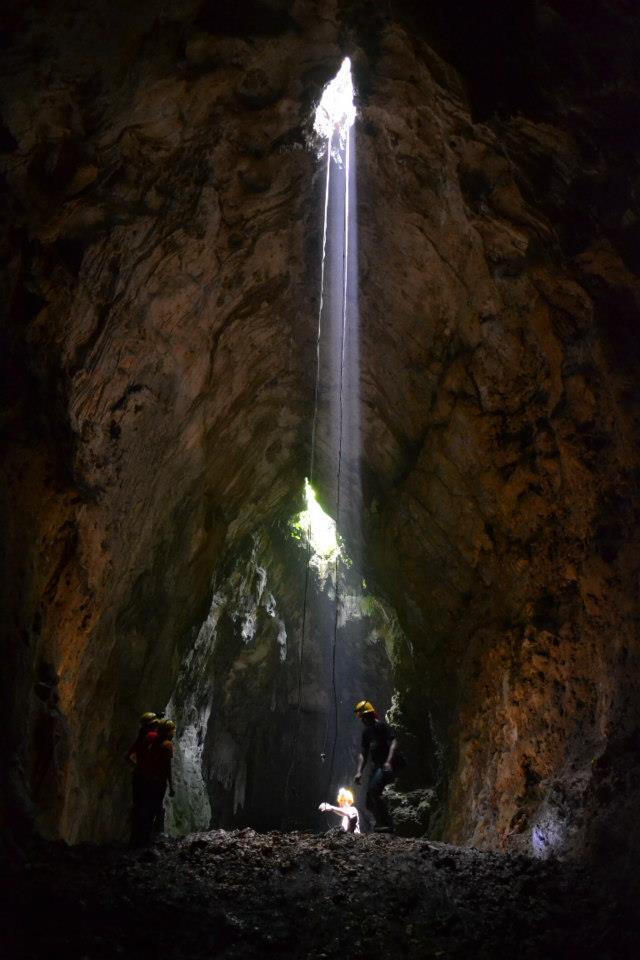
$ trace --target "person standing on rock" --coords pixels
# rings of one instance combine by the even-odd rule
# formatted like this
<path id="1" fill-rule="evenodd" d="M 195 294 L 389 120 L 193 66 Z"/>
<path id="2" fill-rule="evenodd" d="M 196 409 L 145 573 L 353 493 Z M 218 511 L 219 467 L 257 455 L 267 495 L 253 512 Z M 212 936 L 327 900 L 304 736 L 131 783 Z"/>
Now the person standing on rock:
<path id="1" fill-rule="evenodd" d="M 161 828 L 163 817 L 163 804 L 167 785 L 173 797 L 172 768 L 173 742 L 176 727 L 172 720 L 151 720 L 151 714 L 145 714 L 141 720 L 141 730 L 128 756 L 135 765 L 133 777 L 133 798 L 130 846 L 141 846 L 150 842 L 154 829 Z M 145 718 L 148 725 L 147 732 L 143 733 Z"/>
<path id="2" fill-rule="evenodd" d="M 164 799 L 168 786 L 170 798 L 175 795 L 172 774 L 172 763 L 174 751 L 173 742 L 176 730 L 176 725 L 171 719 L 162 719 L 158 725 L 158 738 L 152 747 L 150 760 L 152 760 L 154 784 L 153 797 L 154 806 L 151 827 L 151 834 L 158 834 L 164 830 Z"/>
<path id="3" fill-rule="evenodd" d="M 142 838 L 144 832 L 143 825 L 145 821 L 146 793 L 146 778 L 144 773 L 146 755 L 158 736 L 157 730 L 159 719 L 156 713 L 151 711 L 147 711 L 140 717 L 138 734 L 126 754 L 127 759 L 132 768 L 132 797 L 130 846 L 137 846 L 144 842 Z"/>
<path id="4" fill-rule="evenodd" d="M 383 797 L 384 788 L 395 779 L 395 771 L 398 765 L 399 757 L 395 730 L 385 722 L 379 719 L 372 703 L 364 699 L 356 704 L 354 713 L 364 725 L 357 770 L 354 779 L 355 784 L 360 784 L 363 770 L 370 756 L 373 767 L 366 794 L 366 806 L 375 818 L 375 832 L 393 832 L 392 818 Z"/>

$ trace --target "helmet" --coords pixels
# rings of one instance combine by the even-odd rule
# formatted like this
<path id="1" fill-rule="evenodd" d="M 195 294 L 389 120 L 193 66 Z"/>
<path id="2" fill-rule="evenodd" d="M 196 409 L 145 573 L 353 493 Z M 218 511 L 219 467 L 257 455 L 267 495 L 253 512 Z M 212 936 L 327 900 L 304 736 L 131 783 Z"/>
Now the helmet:
<path id="1" fill-rule="evenodd" d="M 362 700 L 356 704 L 354 711 L 356 715 L 359 719 L 366 715 L 372 714 L 375 715 L 376 711 L 372 703 L 366 700 Z"/>
<path id="2" fill-rule="evenodd" d="M 340 788 L 337 797 L 338 804 L 341 806 L 346 805 L 353 806 L 354 800 L 354 796 L 351 790 L 344 788 Z"/>
<path id="3" fill-rule="evenodd" d="M 176 725 L 174 721 L 165 718 L 159 721 L 158 726 L 158 732 L 160 736 L 168 738 L 174 736 L 176 729 Z"/>
<path id="4" fill-rule="evenodd" d="M 158 719 L 156 712 L 148 711 L 141 715 L 139 722 L 141 726 L 145 726 L 151 724 Z"/>

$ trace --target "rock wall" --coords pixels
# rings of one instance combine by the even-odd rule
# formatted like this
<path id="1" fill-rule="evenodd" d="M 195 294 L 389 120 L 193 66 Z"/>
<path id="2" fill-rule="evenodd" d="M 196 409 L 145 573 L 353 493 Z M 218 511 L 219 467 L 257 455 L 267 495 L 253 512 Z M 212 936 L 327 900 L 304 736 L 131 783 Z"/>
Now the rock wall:
<path id="1" fill-rule="evenodd" d="M 9 61 L 4 113 L 11 140 L 3 167 L 12 192 L 13 233 L 9 235 L 7 279 L 14 310 L 7 333 L 15 393 L 9 396 L 8 538 L 6 616 L 19 685 L 9 726 L 17 731 L 14 754 L 32 765 L 31 709 L 42 709 L 32 692 L 41 662 L 58 678 L 59 712 L 74 719 L 65 735 L 65 759 L 49 756 L 52 784 L 38 805 L 38 827 L 71 838 L 108 835 L 113 829 L 114 775 L 141 702 L 167 702 L 187 643 L 207 613 L 212 575 L 230 547 L 299 491 L 303 476 L 295 468 L 308 396 L 303 362 L 312 331 L 297 319 L 310 313 L 315 289 L 306 283 L 306 222 L 316 223 L 317 211 L 307 198 L 313 187 L 314 156 L 300 148 L 311 95 L 305 75 L 322 63 L 322 53 L 293 53 L 306 67 L 289 78 L 288 38 L 245 39 L 195 24 L 195 6 L 176 4 L 174 9 L 117 15 L 108 7 L 86 5 L 61 23 L 57 11 L 24 13 Z M 263 71 L 278 85 L 266 96 Z"/>
<path id="2" fill-rule="evenodd" d="M 637 513 L 637 394 L 630 379 L 637 361 L 629 331 L 637 323 L 639 286 L 621 221 L 634 221 L 628 208 L 613 228 L 596 216 L 609 166 L 607 151 L 568 127 L 517 116 L 472 124 L 466 106 L 455 99 L 455 84 L 426 59 L 416 63 L 414 43 L 395 28 L 386 28 L 376 64 L 375 93 L 362 110 L 361 235 L 363 285 L 371 294 L 363 332 L 369 386 L 365 431 L 371 478 L 368 554 L 414 641 L 415 657 L 407 666 L 406 689 L 415 703 L 413 725 L 429 716 L 443 747 L 443 835 L 461 842 L 518 847 L 540 854 L 605 846 L 620 852 L 628 842 L 638 770 L 633 753 L 638 734 L 637 613 L 634 586 L 638 549 L 633 534 Z M 591 189 L 591 237 L 575 230 L 575 193 Z M 405 377 L 392 376 L 398 360 Z"/>
<path id="3" fill-rule="evenodd" d="M 563 3 L 529 4 L 531 49 L 517 65 L 495 67 L 522 84 L 488 83 L 468 45 L 456 50 L 455 29 L 442 39 L 442 9 L 435 3 L 432 20 L 412 3 L 390 4 L 388 14 L 355 2 L 321 7 L 311 2 L 172 3 L 126 11 L 88 0 L 63 17 L 45 6 L 28 7 L 7 22 L 1 164 L 9 189 L 3 280 L 10 311 L 4 329 L 3 621 L 8 632 L 7 759 L 12 771 L 12 820 L 69 839 L 105 839 L 121 832 L 127 803 L 120 762 L 140 708 L 168 702 L 211 612 L 212 584 L 242 560 L 246 537 L 294 512 L 308 461 L 320 251 L 322 170 L 310 140 L 312 106 L 346 51 L 352 56 L 358 90 L 357 160 L 363 420 L 363 573 L 374 595 L 393 605 L 411 645 L 395 665 L 404 729 L 425 748 L 414 768 L 416 788 L 438 783 L 440 813 L 429 829 L 457 842 L 549 852 L 580 851 L 624 841 L 637 791 L 638 681 L 637 600 L 637 325 L 639 293 L 634 204 L 637 136 L 627 123 L 634 100 L 634 31 L 625 2 L 595 5 L 602 19 L 577 25 Z M 618 75 L 607 64 L 611 36 L 620 54 Z M 499 52 L 515 38 L 508 32 L 490 49 Z M 568 31 L 574 71 L 564 64 Z"/>
<path id="4" fill-rule="evenodd" d="M 356 765 L 359 732 L 352 705 L 366 693 L 384 710 L 391 704 L 393 666 L 407 645 L 393 612 L 363 590 L 354 569 L 339 561 L 338 620 L 334 638 L 336 585 L 333 567 L 322 574 L 313 564 L 306 584 L 307 545 L 293 539 L 287 525 L 257 532 L 214 586 L 210 612 L 183 664 L 166 712 L 178 721 L 176 798 L 169 806 L 168 828 L 175 833 L 250 823 L 257 828 L 327 828 L 316 808 L 323 797 L 333 799 L 340 785 L 351 781 Z"/>

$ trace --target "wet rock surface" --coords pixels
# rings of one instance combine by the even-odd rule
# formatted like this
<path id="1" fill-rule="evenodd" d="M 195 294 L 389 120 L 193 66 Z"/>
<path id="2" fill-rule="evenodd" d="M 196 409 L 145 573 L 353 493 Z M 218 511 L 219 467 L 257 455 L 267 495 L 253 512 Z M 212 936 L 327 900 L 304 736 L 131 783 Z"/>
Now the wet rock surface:
<path id="1" fill-rule="evenodd" d="M 632 955 L 638 931 L 618 896 L 602 888 L 586 868 L 455 847 L 435 842 L 373 835 L 274 833 L 257 834 L 249 830 L 193 834 L 180 841 L 159 841 L 153 848 L 128 852 L 114 848 L 46 846 L 13 878 L 1 899 L 20 959 L 63 956 L 67 958 L 162 957 L 191 960 L 213 956 L 236 958 L 271 956 L 322 958 L 344 957 L 497 958 L 614 960 Z"/>

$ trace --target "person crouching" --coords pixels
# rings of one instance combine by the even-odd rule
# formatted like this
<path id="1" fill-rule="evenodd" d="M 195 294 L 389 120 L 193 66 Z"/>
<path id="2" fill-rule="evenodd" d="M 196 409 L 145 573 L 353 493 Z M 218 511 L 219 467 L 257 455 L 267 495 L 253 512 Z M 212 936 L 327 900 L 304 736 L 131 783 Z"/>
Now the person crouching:
<path id="1" fill-rule="evenodd" d="M 320 812 L 331 812 L 342 818 L 341 827 L 344 832 L 360 834 L 359 815 L 354 803 L 354 797 L 352 791 L 345 788 L 341 788 L 338 793 L 337 797 L 338 807 L 323 802 L 319 806 Z"/>

